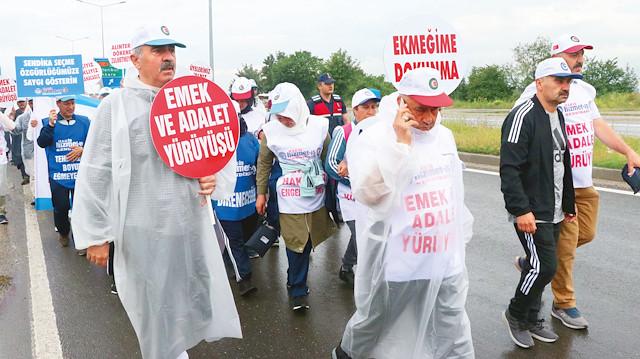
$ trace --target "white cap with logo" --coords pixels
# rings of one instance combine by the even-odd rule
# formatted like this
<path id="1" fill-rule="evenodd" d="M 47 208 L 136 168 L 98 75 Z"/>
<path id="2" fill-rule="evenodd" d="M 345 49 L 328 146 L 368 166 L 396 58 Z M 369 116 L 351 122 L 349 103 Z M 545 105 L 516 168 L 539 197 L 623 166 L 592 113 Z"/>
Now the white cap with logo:
<path id="1" fill-rule="evenodd" d="M 406 72 L 398 85 L 398 92 L 403 95 L 407 95 L 411 98 L 424 106 L 433 107 L 443 107 L 452 106 L 453 102 L 445 92 L 438 86 L 441 79 L 440 71 L 433 69 L 424 67 L 414 69 Z"/>
<path id="2" fill-rule="evenodd" d="M 370 100 L 376 100 L 374 101 L 378 102 L 381 100 L 374 92 L 369 89 L 363 89 L 359 90 L 353 94 L 351 105 L 353 109 L 354 108 Z"/>
<path id="3" fill-rule="evenodd" d="M 157 46 L 170 45 L 174 45 L 178 47 L 185 48 L 185 45 L 170 38 L 170 32 L 166 25 L 142 25 L 136 29 L 130 43 L 131 49 L 144 45 Z"/>
<path id="4" fill-rule="evenodd" d="M 251 91 L 251 84 L 250 80 L 244 77 L 239 77 L 233 82 L 231 90 L 232 98 L 237 101 L 238 100 L 245 100 L 250 98 L 252 94 Z"/>
<path id="5" fill-rule="evenodd" d="M 570 34 L 565 34 L 555 39 L 552 45 L 550 53 L 553 55 L 563 52 L 568 53 L 572 53 L 577 52 L 582 49 L 592 49 L 594 47 L 581 41 L 577 36 Z"/>
<path id="6" fill-rule="evenodd" d="M 563 58 L 559 57 L 555 57 L 546 59 L 538 64 L 535 73 L 535 79 L 543 78 L 547 76 L 564 77 L 571 77 L 575 79 L 581 79 L 584 77 L 579 74 L 575 74 L 570 71 L 569 67 Z"/>

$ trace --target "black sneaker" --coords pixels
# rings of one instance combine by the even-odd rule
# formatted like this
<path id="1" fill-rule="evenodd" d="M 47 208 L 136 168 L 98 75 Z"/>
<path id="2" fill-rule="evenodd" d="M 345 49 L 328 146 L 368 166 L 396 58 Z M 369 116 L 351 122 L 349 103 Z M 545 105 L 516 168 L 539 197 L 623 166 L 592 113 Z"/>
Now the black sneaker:
<path id="1" fill-rule="evenodd" d="M 509 335 L 515 344 L 523 348 L 528 348 L 534 346 L 533 338 L 529 330 L 528 325 L 519 321 L 515 318 L 511 316 L 508 310 L 502 312 L 502 320 L 506 325 L 509 331 Z"/>
<path id="2" fill-rule="evenodd" d="M 351 359 L 341 347 L 339 344 L 338 346 L 333 349 L 332 354 L 332 359 Z"/>
<path id="3" fill-rule="evenodd" d="M 118 293 L 115 282 L 111 285 L 110 293 L 111 291 L 111 294 L 118 295 Z"/>
<path id="4" fill-rule="evenodd" d="M 532 337 L 543 342 L 549 343 L 554 342 L 558 339 L 558 335 L 549 329 L 544 326 L 544 319 L 539 319 L 533 327 L 529 329 L 529 331 Z"/>
<path id="5" fill-rule="evenodd" d="M 339 279 L 345 282 L 351 286 L 352 287 L 354 286 L 355 274 L 353 270 L 354 269 L 345 269 L 342 265 L 339 272 Z"/>
<path id="6" fill-rule="evenodd" d="M 8 223 L 8 220 L 6 216 L 4 215 L 0 215 L 0 224 L 4 224 Z"/>
<path id="7" fill-rule="evenodd" d="M 30 180 L 30 177 L 28 175 L 24 175 L 26 176 L 23 176 L 23 179 L 21 185 L 25 185 L 29 184 Z"/>
<path id="8" fill-rule="evenodd" d="M 247 296 L 256 291 L 257 289 L 251 282 L 249 278 L 248 278 L 241 280 L 239 283 L 239 292 L 241 296 Z"/>
<path id="9" fill-rule="evenodd" d="M 294 297 L 292 302 L 293 302 L 292 308 L 294 311 L 304 309 L 309 309 L 309 306 L 306 295 L 302 296 Z"/>

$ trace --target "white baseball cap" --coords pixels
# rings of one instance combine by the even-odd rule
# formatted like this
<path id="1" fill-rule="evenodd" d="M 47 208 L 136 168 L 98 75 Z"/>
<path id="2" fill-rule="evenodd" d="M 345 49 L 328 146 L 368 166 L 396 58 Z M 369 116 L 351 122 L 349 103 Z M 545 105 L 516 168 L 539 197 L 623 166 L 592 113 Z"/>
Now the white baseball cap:
<path id="1" fill-rule="evenodd" d="M 251 85 L 251 87 L 258 88 L 258 86 L 255 80 L 253 79 L 249 79 L 249 81 Z"/>
<path id="2" fill-rule="evenodd" d="M 111 90 L 112 89 L 108 87 L 104 87 L 100 89 L 98 93 L 98 96 L 106 95 L 110 94 Z"/>
<path id="3" fill-rule="evenodd" d="M 250 98 L 252 94 L 251 91 L 251 85 L 250 80 L 244 77 L 239 77 L 233 82 L 231 90 L 232 98 L 237 101 L 238 100 L 245 100 Z"/>
<path id="4" fill-rule="evenodd" d="M 422 67 L 408 71 L 404 75 L 398 86 L 398 92 L 403 95 L 407 95 L 411 98 L 424 106 L 433 107 L 443 107 L 452 106 L 453 102 L 449 96 L 438 86 L 441 79 L 440 71 L 426 67 Z"/>
<path id="5" fill-rule="evenodd" d="M 170 31 L 165 25 L 142 25 L 136 29 L 130 43 L 131 49 L 144 45 L 156 46 L 169 45 L 174 45 L 183 48 L 187 47 L 185 45 L 170 38 Z"/>
<path id="6" fill-rule="evenodd" d="M 543 78 L 547 76 L 564 77 L 571 77 L 575 79 L 581 79 L 584 77 L 581 75 L 572 73 L 569 67 L 563 58 L 559 57 L 552 57 L 544 60 L 538 64 L 535 73 L 535 79 Z"/>
<path id="7" fill-rule="evenodd" d="M 285 111 L 291 100 L 300 94 L 299 89 L 294 85 L 290 83 L 280 83 L 270 92 L 269 96 L 269 100 L 271 104 L 270 111 L 271 114 L 277 114 L 285 112 Z"/>
<path id="8" fill-rule="evenodd" d="M 565 34 L 555 39 L 552 44 L 550 53 L 553 55 L 563 52 L 568 53 L 572 53 L 577 52 L 582 49 L 593 49 L 593 46 L 587 44 L 583 42 L 576 36 L 572 34 Z"/>
<path id="9" fill-rule="evenodd" d="M 351 104 L 352 108 L 354 108 L 370 100 L 376 100 L 374 101 L 378 102 L 381 100 L 374 92 L 369 89 L 363 89 L 359 90 L 353 95 Z"/>
<path id="10" fill-rule="evenodd" d="M 59 101 L 65 102 L 71 100 L 75 100 L 76 98 L 76 96 L 74 95 L 63 95 L 55 97 L 57 103 Z"/>

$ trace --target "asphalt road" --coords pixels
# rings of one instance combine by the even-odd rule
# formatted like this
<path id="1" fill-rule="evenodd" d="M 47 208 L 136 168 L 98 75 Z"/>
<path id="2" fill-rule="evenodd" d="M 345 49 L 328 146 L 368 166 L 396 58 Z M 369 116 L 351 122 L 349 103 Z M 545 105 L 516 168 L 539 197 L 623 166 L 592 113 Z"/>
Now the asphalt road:
<path id="1" fill-rule="evenodd" d="M 512 263 L 522 250 L 512 227 L 507 221 L 499 186 L 499 178 L 491 174 L 467 171 L 465 175 L 466 201 L 475 218 L 474 237 L 467 247 L 467 262 L 470 284 L 467 306 L 477 358 L 640 358 L 638 334 L 640 327 L 640 293 L 637 289 L 640 252 L 638 237 L 638 219 L 639 199 L 631 195 L 601 191 L 600 214 L 597 239 L 578 250 L 574 276 L 579 308 L 591 325 L 588 330 L 577 331 L 566 328 L 549 314 L 552 297 L 549 289 L 544 294 L 543 316 L 560 337 L 556 344 L 537 343 L 533 350 L 518 349 L 511 341 L 500 317 L 515 289 L 519 276 Z M 34 352 L 40 353 L 38 358 L 140 358 L 136 336 L 117 297 L 109 293 L 111 278 L 84 258 L 77 256 L 72 248 L 62 248 L 58 245 L 51 212 L 43 210 L 34 215 L 14 167 L 9 167 L 10 189 L 8 199 L 9 225 L 0 225 L 0 275 L 12 277 L 12 284 L 4 295 L 0 291 L 0 358 L 32 358 Z M 283 247 L 271 249 L 264 258 L 254 259 L 254 282 L 259 289 L 249 299 L 235 295 L 245 339 L 225 339 L 212 343 L 201 343 L 189 351 L 190 358 L 330 358 L 330 352 L 340 339 L 345 325 L 354 310 L 352 290 L 337 279 L 341 256 L 348 240 L 348 230 L 344 225 L 338 236 L 322 244 L 311 255 L 309 309 L 305 314 L 291 311 L 285 284 L 287 260 Z M 28 234 L 35 229 L 45 265 L 35 266 L 33 243 Z M 51 322 L 33 319 L 47 317 L 45 296 L 48 288 L 51 296 Z M 40 285 L 42 279 L 33 275 L 46 269 L 47 288 Z M 232 282 L 232 288 L 235 294 L 238 287 Z"/>

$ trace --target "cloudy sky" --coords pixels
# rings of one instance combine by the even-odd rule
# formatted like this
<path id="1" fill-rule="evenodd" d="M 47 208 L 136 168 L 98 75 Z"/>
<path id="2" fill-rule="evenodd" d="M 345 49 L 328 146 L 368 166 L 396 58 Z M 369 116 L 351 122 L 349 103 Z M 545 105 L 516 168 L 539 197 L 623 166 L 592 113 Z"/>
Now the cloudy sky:
<path id="1" fill-rule="evenodd" d="M 386 36 L 409 17 L 417 14 L 436 15 L 451 23 L 458 30 L 459 44 L 466 56 L 466 73 L 474 66 L 512 62 L 512 49 L 519 43 L 530 42 L 540 35 L 553 39 L 564 33 L 574 33 L 584 41 L 594 45 L 594 49 L 586 54 L 601 59 L 617 57 L 622 65 L 629 64 L 640 75 L 640 1 L 634 0 L 532 1 L 410 0 L 295 1 L 289 0 L 213 0 L 214 66 L 215 81 L 226 88 L 243 63 L 260 67 L 266 55 L 281 51 L 289 53 L 304 49 L 323 59 L 339 49 L 345 49 L 369 74 L 384 74 L 383 51 Z M 66 55 L 71 53 L 71 42 L 55 36 L 71 39 L 90 38 L 74 42 L 75 53 L 83 55 L 84 59 L 102 56 L 100 8 L 72 0 L 3 0 L 0 61 L 2 76 L 15 76 L 14 56 Z M 143 23 L 155 23 L 167 26 L 176 40 L 184 42 L 188 48 L 178 50 L 178 62 L 184 66 L 193 61 L 209 61 L 208 14 L 209 0 L 169 1 L 128 0 L 123 4 L 103 7 L 105 48 L 114 43 L 128 42 L 135 27 Z M 109 5 L 117 0 L 87 0 L 100 5 Z"/>

